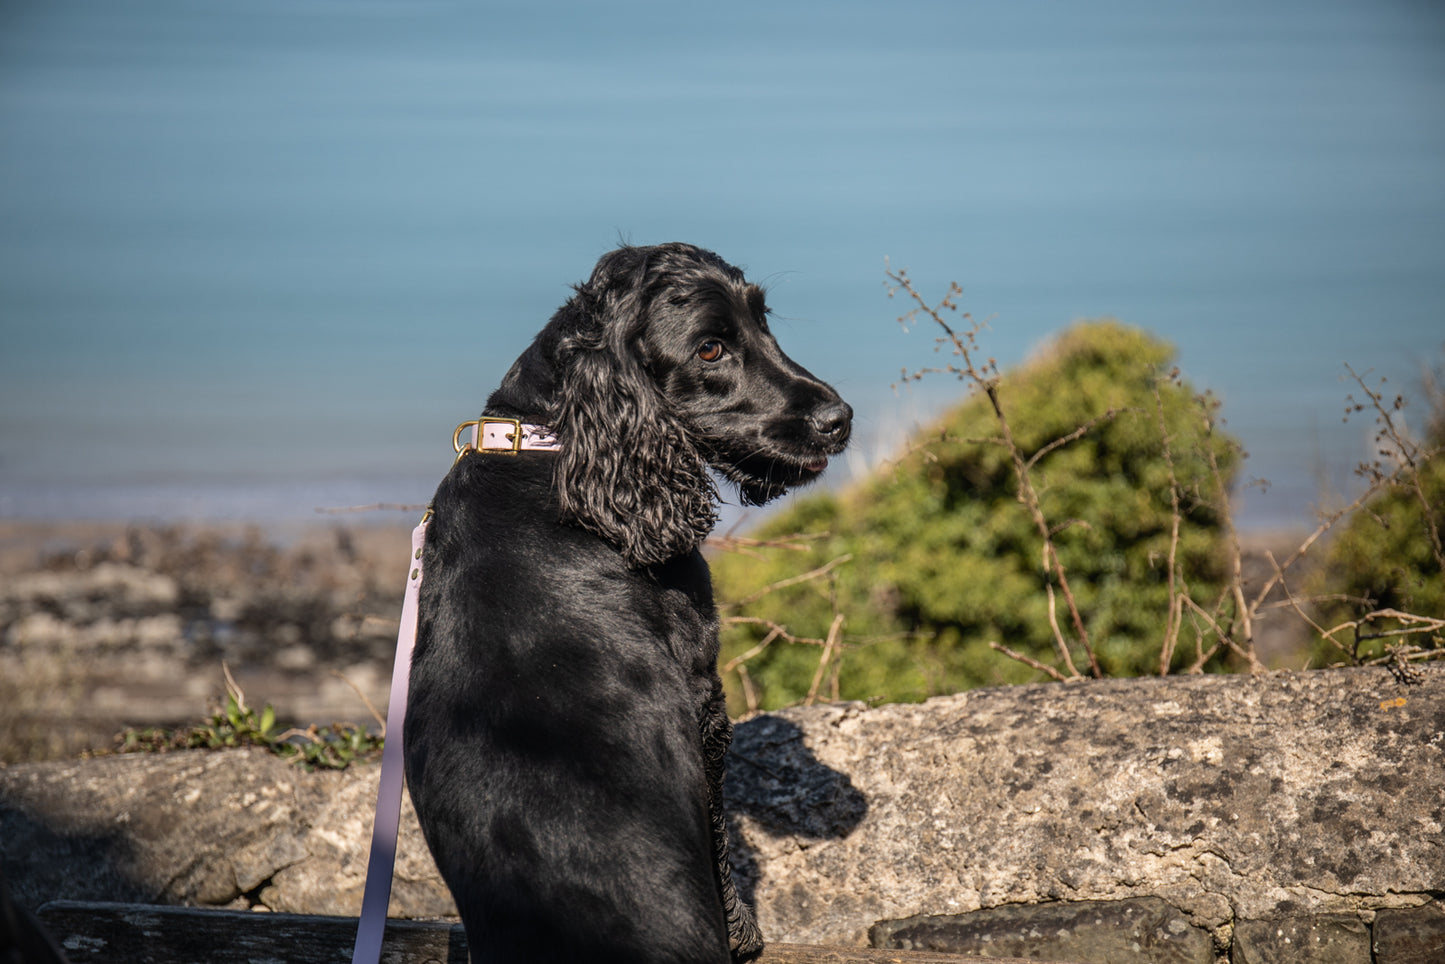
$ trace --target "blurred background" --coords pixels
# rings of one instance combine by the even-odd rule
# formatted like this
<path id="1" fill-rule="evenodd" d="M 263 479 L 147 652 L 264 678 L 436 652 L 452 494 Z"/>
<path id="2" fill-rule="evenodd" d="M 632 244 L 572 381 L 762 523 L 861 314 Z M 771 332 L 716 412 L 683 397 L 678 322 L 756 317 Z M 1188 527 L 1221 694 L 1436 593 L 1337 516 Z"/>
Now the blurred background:
<path id="1" fill-rule="evenodd" d="M 1445 338 L 1445 5 L 1403 0 L 1288 0 L 1276 3 L 990 2 L 475 3 L 434 0 L 8 1 L 0 9 L 0 519 L 314 520 L 317 508 L 425 501 L 452 458 L 448 439 L 599 256 L 617 244 L 686 240 L 714 249 L 768 287 L 783 348 L 841 390 L 859 411 L 858 442 L 833 484 L 867 471 L 962 390 L 941 376 L 895 391 L 900 370 L 934 363 L 930 330 L 903 331 L 884 287 L 885 257 L 935 299 L 959 281 L 962 308 L 990 322 L 980 346 L 1007 366 L 1077 318 L 1114 316 L 1173 342 L 1186 377 L 1223 398 L 1223 416 L 1251 455 L 1242 476 L 1274 483 L 1245 493 L 1238 521 L 1256 529 L 1307 525 L 1316 503 L 1352 490 L 1351 467 L 1369 453 L 1369 419 L 1343 422 L 1345 362 L 1408 393 Z"/>

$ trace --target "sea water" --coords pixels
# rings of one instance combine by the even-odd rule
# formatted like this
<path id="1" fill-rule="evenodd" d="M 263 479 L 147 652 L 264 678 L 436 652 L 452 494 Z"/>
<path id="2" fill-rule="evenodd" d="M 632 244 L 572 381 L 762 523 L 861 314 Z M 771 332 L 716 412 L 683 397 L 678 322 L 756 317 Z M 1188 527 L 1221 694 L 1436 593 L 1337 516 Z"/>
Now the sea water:
<path id="1" fill-rule="evenodd" d="M 1419 374 L 1442 357 L 1445 323 L 1445 14 L 1429 4 L 898 3 L 730 3 L 725 9 L 649 3 L 553 8 L 383 3 L 53 4 L 6 14 L 0 52 L 0 517 L 293 520 L 360 505 L 423 503 L 450 461 L 451 427 L 477 413 L 506 368 L 602 253 L 620 241 L 688 240 L 714 249 L 767 286 L 782 347 L 855 404 L 857 441 L 826 477 L 835 486 L 867 475 L 963 390 L 944 374 L 896 389 L 902 371 L 936 364 L 933 324 L 898 325 L 907 302 L 887 297 L 884 262 L 906 270 L 930 301 L 962 283 L 961 307 L 986 323 L 980 351 L 1010 366 L 1076 319 L 1111 315 L 1165 337 L 1191 385 L 1218 393 L 1227 425 L 1250 452 L 1242 477 L 1272 483 L 1239 492 L 1240 522 L 1254 528 L 1302 526 L 1353 490 L 1352 466 L 1375 455 L 1369 418 L 1343 419 L 1349 365 L 1417 398 L 1405 423 L 1422 424 Z"/>

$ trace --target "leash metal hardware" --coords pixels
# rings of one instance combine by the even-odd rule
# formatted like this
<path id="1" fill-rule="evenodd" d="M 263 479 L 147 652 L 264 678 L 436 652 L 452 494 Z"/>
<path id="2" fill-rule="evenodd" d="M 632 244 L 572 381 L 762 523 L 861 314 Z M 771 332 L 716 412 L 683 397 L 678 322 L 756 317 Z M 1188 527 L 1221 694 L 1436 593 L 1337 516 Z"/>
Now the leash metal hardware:
<path id="1" fill-rule="evenodd" d="M 521 452 L 524 436 L 521 420 L 517 418 L 495 417 L 482 417 L 477 422 L 477 441 L 476 450 L 484 454 L 508 456 L 516 456 Z M 482 435 L 485 431 L 487 425 L 502 424 L 511 426 L 512 431 L 505 436 L 511 444 L 511 449 L 496 449 L 488 448 L 482 444 Z"/>
<path id="2" fill-rule="evenodd" d="M 453 438 L 453 446 L 459 460 L 467 452 L 475 450 L 474 444 L 470 442 L 464 443 L 460 440 L 462 433 L 470 427 L 474 427 L 479 435 L 481 419 L 463 421 L 455 427 Z"/>
<path id="3" fill-rule="evenodd" d="M 478 452 L 490 455 L 515 456 L 521 452 L 525 435 L 520 418 L 483 416 L 476 419 L 462 422 L 455 428 L 453 436 L 453 447 L 458 459 L 470 452 Z M 508 425 L 512 430 L 504 435 L 511 448 L 488 448 L 483 443 L 483 434 L 488 425 Z M 472 441 L 462 442 L 462 434 L 470 427 L 473 431 Z"/>

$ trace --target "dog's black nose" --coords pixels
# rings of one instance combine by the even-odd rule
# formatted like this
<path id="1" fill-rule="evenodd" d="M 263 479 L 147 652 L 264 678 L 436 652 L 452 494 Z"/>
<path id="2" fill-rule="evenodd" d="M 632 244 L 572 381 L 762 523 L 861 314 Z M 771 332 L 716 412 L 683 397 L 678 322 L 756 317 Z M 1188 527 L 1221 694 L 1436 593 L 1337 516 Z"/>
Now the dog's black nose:
<path id="1" fill-rule="evenodd" d="M 834 441 L 846 438 L 851 424 L 853 410 L 847 403 L 840 400 L 821 407 L 809 417 L 810 424 L 817 434 L 826 440 Z"/>

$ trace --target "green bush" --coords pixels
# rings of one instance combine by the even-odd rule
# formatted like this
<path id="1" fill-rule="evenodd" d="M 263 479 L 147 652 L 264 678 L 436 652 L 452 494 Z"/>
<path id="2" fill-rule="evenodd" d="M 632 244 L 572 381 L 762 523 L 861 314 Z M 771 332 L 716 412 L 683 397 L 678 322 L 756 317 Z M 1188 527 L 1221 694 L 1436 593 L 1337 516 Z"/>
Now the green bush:
<path id="1" fill-rule="evenodd" d="M 1372 411 L 1376 418 L 1377 459 L 1359 468 L 1371 484 L 1371 496 L 1348 519 L 1329 544 L 1325 562 L 1308 585 L 1308 595 L 1315 600 L 1316 622 L 1329 638 L 1321 638 L 1314 657 L 1321 663 L 1367 663 L 1387 658 L 1394 652 L 1419 655 L 1445 646 L 1440 620 L 1445 620 L 1445 554 L 1441 547 L 1441 531 L 1445 524 L 1445 398 L 1432 378 L 1426 384 L 1431 406 L 1422 442 L 1406 434 L 1400 417 L 1406 401 L 1400 395 L 1391 400 L 1356 376 L 1365 399 L 1350 399 L 1349 413 Z"/>
<path id="2" fill-rule="evenodd" d="M 715 581 L 725 616 L 723 662 L 732 711 L 776 707 L 818 696 L 905 702 L 981 685 L 1036 680 L 1037 671 L 990 648 L 993 640 L 1041 663 L 1061 664 L 1050 623 L 1049 587 L 1056 589 L 1054 610 L 1074 662 L 1086 672 L 1089 665 L 1056 576 L 1045 577 L 1042 534 L 1021 498 L 1015 462 L 988 394 L 976 391 L 915 439 L 907 455 L 845 492 L 802 498 L 752 535 L 765 544 L 798 533 L 827 533 L 799 548 L 759 548 L 715 555 Z M 1109 676 L 1157 672 L 1170 606 L 1169 564 L 1172 535 L 1171 463 L 1180 499 L 1175 571 L 1190 574 L 1186 591 L 1207 611 L 1219 601 L 1226 576 L 1210 451 L 1227 487 L 1238 447 L 1215 431 L 1191 388 L 1170 377 L 1171 348 L 1150 335 L 1111 320 L 1078 325 L 1062 334 L 1038 357 L 998 380 L 995 393 L 1019 455 L 1031 464 L 1031 481 L 1101 670 Z M 766 594 L 765 587 L 845 558 L 824 574 Z M 1181 646 L 1171 662 L 1176 669 L 1194 659 L 1195 651 Z M 842 634 L 827 645 L 834 619 L 842 614 Z M 1169 434 L 1167 459 L 1161 419 Z"/>

